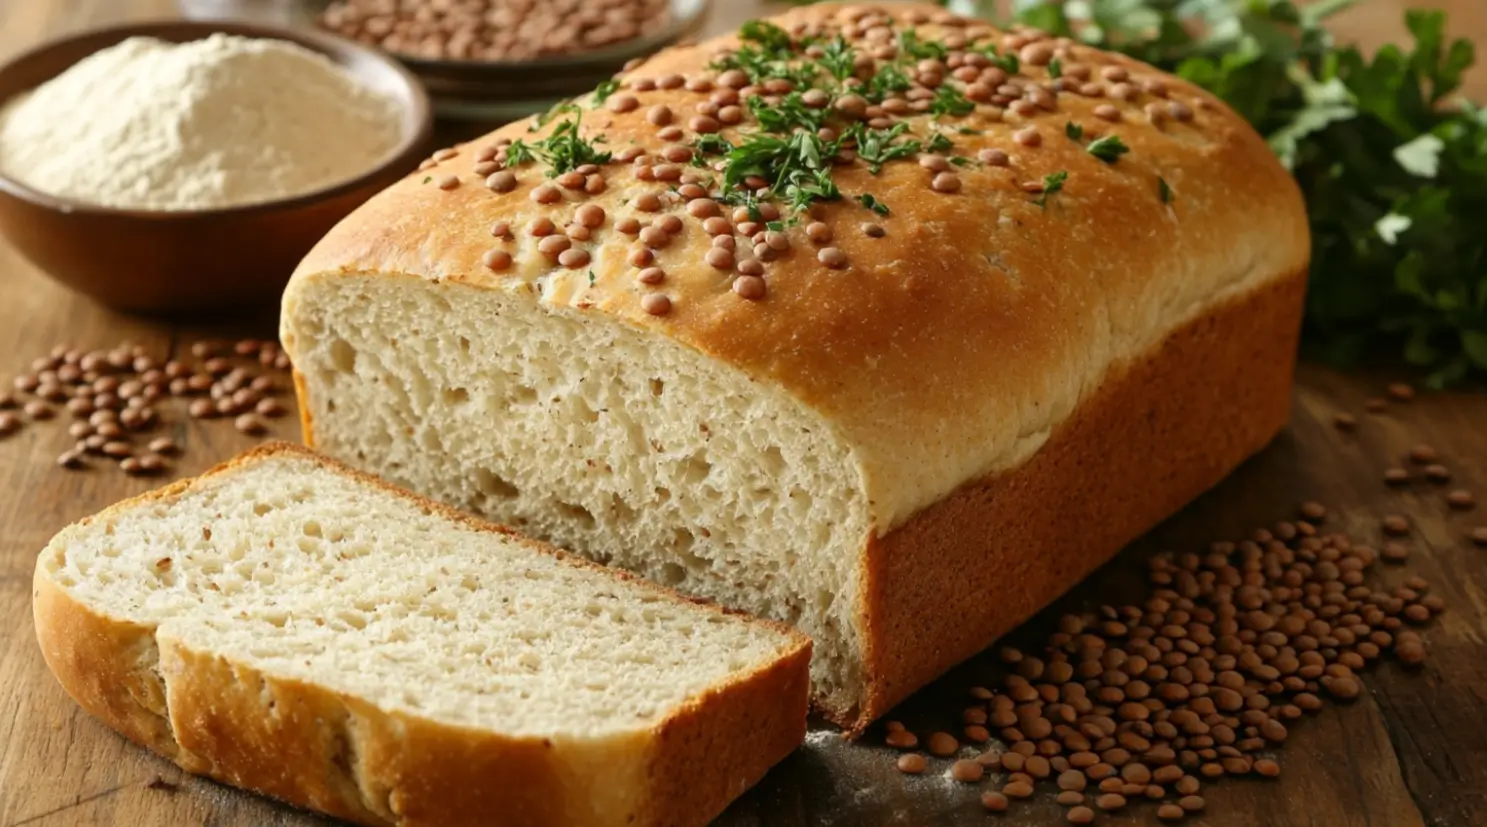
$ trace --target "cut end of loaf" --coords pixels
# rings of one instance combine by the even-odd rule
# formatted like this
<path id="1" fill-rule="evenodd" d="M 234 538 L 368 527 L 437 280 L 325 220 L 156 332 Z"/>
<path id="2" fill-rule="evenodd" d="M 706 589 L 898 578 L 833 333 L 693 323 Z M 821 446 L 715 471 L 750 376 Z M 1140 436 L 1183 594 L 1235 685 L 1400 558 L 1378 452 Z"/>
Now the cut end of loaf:
<path id="1" fill-rule="evenodd" d="M 788 395 L 682 344 L 603 315 L 553 307 L 521 292 L 479 288 L 454 282 L 432 285 L 414 277 L 336 275 L 298 278 L 286 295 L 282 338 L 303 378 L 306 432 L 318 449 L 434 498 L 687 593 L 799 627 L 815 641 L 812 677 L 818 704 L 830 710 L 850 710 L 862 693 L 859 552 L 870 527 L 860 473 L 852 452 L 830 424 Z"/>

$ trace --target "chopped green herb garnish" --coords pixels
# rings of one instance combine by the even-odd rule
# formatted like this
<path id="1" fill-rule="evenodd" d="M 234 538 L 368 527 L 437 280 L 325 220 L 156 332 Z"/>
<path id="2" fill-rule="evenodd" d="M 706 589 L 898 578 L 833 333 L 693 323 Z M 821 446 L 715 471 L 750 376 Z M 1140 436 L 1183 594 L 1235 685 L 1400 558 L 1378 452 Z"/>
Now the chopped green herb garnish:
<path id="1" fill-rule="evenodd" d="M 536 157 L 531 145 L 519 139 L 512 142 L 507 148 L 507 166 L 519 166 L 536 161 Z"/>
<path id="2" fill-rule="evenodd" d="M 1049 197 L 1061 191 L 1068 178 L 1067 170 L 1062 170 L 1043 177 L 1043 193 L 1037 198 L 1032 202 L 1041 208 L 1045 208 Z"/>
<path id="3" fill-rule="evenodd" d="M 620 81 L 614 78 L 610 78 L 601 82 L 596 88 L 593 94 L 593 99 L 596 106 L 601 105 L 616 91 L 620 88 Z"/>
<path id="4" fill-rule="evenodd" d="M 431 176 L 427 176 L 423 179 L 422 184 L 427 184 L 431 182 L 433 180 Z"/>
<path id="5" fill-rule="evenodd" d="M 934 116 L 949 115 L 963 116 L 975 111 L 975 104 L 965 97 L 963 93 L 949 84 L 943 84 L 936 91 L 935 96 L 931 102 L 930 111 Z"/>
<path id="6" fill-rule="evenodd" d="M 758 44 L 768 50 L 778 52 L 792 49 L 792 42 L 789 33 L 779 26 L 768 21 L 755 19 L 744 23 L 737 34 L 741 40 Z"/>
<path id="7" fill-rule="evenodd" d="M 1158 177 L 1158 186 L 1159 196 L 1163 204 L 1170 204 L 1173 197 L 1173 192 L 1164 178 Z"/>
<path id="8" fill-rule="evenodd" d="M 826 43 L 823 47 L 824 53 L 820 60 L 821 65 L 839 82 L 843 82 L 854 75 L 855 69 L 856 52 L 850 46 L 844 38 L 838 35 L 835 39 Z"/>
<path id="9" fill-rule="evenodd" d="M 865 207 L 871 210 L 881 216 L 887 216 L 890 211 L 886 205 L 879 201 L 872 194 L 864 193 L 858 197 L 858 201 Z"/>
<path id="10" fill-rule="evenodd" d="M 789 80 L 798 88 L 808 88 L 819 74 L 819 65 L 812 61 L 799 61 L 795 48 L 788 33 L 774 24 L 759 20 L 747 22 L 740 30 L 739 37 L 745 43 L 738 50 L 713 61 L 709 67 L 719 70 L 737 69 L 743 71 L 753 83 L 779 78 Z"/>
<path id="11" fill-rule="evenodd" d="M 764 96 L 756 96 L 749 99 L 748 104 L 751 113 L 765 131 L 780 133 L 791 133 L 798 129 L 816 131 L 821 127 L 827 113 L 827 109 L 810 107 L 804 103 L 802 94 L 798 91 L 790 93 L 777 104 L 773 105 L 766 102 Z"/>
<path id="12" fill-rule="evenodd" d="M 912 157 L 920 151 L 921 145 L 918 140 L 899 140 L 907 132 L 909 125 L 905 122 L 898 122 L 888 129 L 873 129 L 858 121 L 845 131 L 841 139 L 842 143 L 855 142 L 858 157 L 869 165 L 869 171 L 875 175 L 879 173 L 883 165 L 893 160 Z"/>
<path id="13" fill-rule="evenodd" d="M 597 146 L 607 140 L 602 136 L 584 140 L 580 133 L 581 118 L 576 117 L 557 125 L 548 137 L 530 144 L 517 140 L 507 147 L 507 166 L 517 166 L 534 161 L 540 160 L 549 166 L 547 177 L 554 177 L 588 164 L 602 164 L 612 160 L 612 153 L 600 150 Z"/>
<path id="14" fill-rule="evenodd" d="M 1056 79 L 1062 77 L 1062 66 L 1061 61 L 1057 58 L 1053 58 L 1048 64 L 1047 69 L 1050 77 Z"/>
<path id="15" fill-rule="evenodd" d="M 590 287 L 595 286 L 596 280 L 594 270 L 590 269 L 587 274 Z"/>
<path id="16" fill-rule="evenodd" d="M 785 223 L 779 220 L 766 222 L 766 229 L 777 232 L 785 230 Z"/>
<path id="17" fill-rule="evenodd" d="M 1077 141 L 1081 141 L 1083 136 L 1084 130 L 1082 126 L 1071 121 L 1066 124 L 1065 133 L 1072 140 Z"/>
<path id="18" fill-rule="evenodd" d="M 717 133 L 701 135 L 693 145 L 696 151 L 697 155 L 708 154 L 726 154 L 732 151 L 735 145 Z"/>
<path id="19" fill-rule="evenodd" d="M 957 133 L 963 135 L 980 135 L 984 134 L 984 131 L 962 126 L 957 128 Z"/>
<path id="20" fill-rule="evenodd" d="M 757 199 L 753 193 L 739 190 L 740 183 L 749 176 L 758 176 L 770 181 L 772 191 L 787 202 L 790 208 L 799 211 L 815 201 L 839 200 L 841 195 L 831 175 L 831 160 L 840 146 L 840 140 L 826 143 L 817 133 L 801 130 L 787 137 L 779 137 L 762 133 L 751 136 L 729 153 L 724 178 L 725 201 L 737 204 L 742 196 L 757 209 Z"/>
<path id="21" fill-rule="evenodd" d="M 962 156 L 954 156 L 949 158 L 949 162 L 954 165 L 960 167 L 967 167 L 976 163 L 969 158 Z"/>
<path id="22" fill-rule="evenodd" d="M 868 82 L 866 89 L 866 97 L 874 103 L 878 103 L 891 94 L 908 90 L 912 85 L 908 75 L 899 67 L 890 63 L 885 63 L 879 67 L 876 73 Z"/>
<path id="23" fill-rule="evenodd" d="M 935 132 L 926 145 L 928 150 L 932 152 L 946 152 L 953 148 L 953 144 L 943 133 Z"/>
<path id="24" fill-rule="evenodd" d="M 1088 153 L 1105 162 L 1113 164 L 1123 155 L 1130 151 L 1128 146 L 1116 135 L 1111 135 L 1093 141 L 1087 148 Z"/>
<path id="25" fill-rule="evenodd" d="M 993 55 L 988 55 L 992 64 L 1002 69 L 1010 75 L 1016 75 L 1020 69 L 1020 61 L 1016 53 L 1009 53 L 1001 56 Z"/>
<path id="26" fill-rule="evenodd" d="M 901 31 L 899 37 L 899 46 L 901 53 L 916 60 L 929 59 L 942 60 L 948 56 L 948 49 L 942 42 L 921 40 L 915 29 L 911 28 Z"/>

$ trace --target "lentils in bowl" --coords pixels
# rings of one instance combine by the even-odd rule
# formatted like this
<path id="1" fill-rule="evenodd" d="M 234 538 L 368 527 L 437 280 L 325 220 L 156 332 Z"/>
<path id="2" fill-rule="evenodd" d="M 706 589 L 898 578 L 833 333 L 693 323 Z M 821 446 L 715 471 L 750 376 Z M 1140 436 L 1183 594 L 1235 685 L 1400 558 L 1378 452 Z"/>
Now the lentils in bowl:
<path id="1" fill-rule="evenodd" d="M 433 60 L 521 61 L 604 48 L 662 30 L 672 22 L 671 0 L 549 0 L 543 3 L 532 0 L 335 0 L 318 17 L 320 27 L 398 55 Z"/>

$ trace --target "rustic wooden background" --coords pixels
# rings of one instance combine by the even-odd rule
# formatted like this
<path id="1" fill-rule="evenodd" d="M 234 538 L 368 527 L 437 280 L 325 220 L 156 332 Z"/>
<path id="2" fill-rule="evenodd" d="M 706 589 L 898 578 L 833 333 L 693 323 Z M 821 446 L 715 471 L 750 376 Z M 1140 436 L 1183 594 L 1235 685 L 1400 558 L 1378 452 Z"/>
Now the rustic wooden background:
<path id="1" fill-rule="evenodd" d="M 1470 525 L 1487 524 L 1487 503 L 1467 516 L 1446 511 L 1438 491 L 1386 491 L 1379 476 L 1410 445 L 1425 440 L 1449 457 L 1459 483 L 1487 501 L 1487 395 L 1431 395 L 1378 416 L 1362 414 L 1362 403 L 1393 376 L 1339 374 L 1316 366 L 1302 366 L 1293 424 L 1275 445 L 1074 592 L 1067 600 L 1121 600 L 1138 580 L 1141 556 L 1157 548 L 1187 549 L 1292 515 L 1293 504 L 1308 497 L 1326 501 L 1363 535 L 1373 534 L 1375 514 L 1408 513 L 1417 525 L 1410 571 L 1428 577 L 1449 600 L 1450 610 L 1426 636 L 1434 658 L 1415 675 L 1387 664 L 1369 678 L 1370 693 L 1358 702 L 1299 724 L 1280 756 L 1286 771 L 1278 781 L 1233 781 L 1207 788 L 1208 811 L 1187 823 L 1228 827 L 1475 826 L 1487 819 L 1487 553 L 1464 540 Z M 113 734 L 77 709 L 47 674 L 30 629 L 30 580 L 34 554 L 66 523 L 155 484 L 112 472 L 63 473 L 52 462 L 70 443 L 61 426 L 31 429 L 0 442 L 0 775 L 0 827 L 83 825 L 301 826 L 329 822 L 183 774 Z M 995 823 L 976 804 L 977 790 L 936 777 L 905 778 L 892 769 L 890 754 L 880 746 L 844 745 L 828 731 L 822 730 L 719 820 L 722 827 L 946 827 Z M 59 341 L 95 348 L 130 338 L 162 355 L 174 353 L 198 335 L 272 335 L 271 318 L 189 328 L 117 316 L 55 285 L 0 241 L 0 378 L 5 380 Z M 0 0 L 0 59 L 58 33 L 111 22 L 171 15 L 174 0 Z M 225 423 L 189 424 L 177 417 L 170 431 L 191 450 L 176 472 L 193 474 L 250 442 Z M 927 728 L 941 728 L 968 682 L 984 680 L 984 664 L 970 663 L 910 701 L 899 717 Z M 1338 34 L 1373 46 L 1401 35 L 1401 8 L 1426 1 L 1366 0 L 1337 23 Z M 1487 41 L 1487 1 L 1436 0 L 1451 11 L 1454 32 Z M 1033 825 L 1065 823 L 1048 796 L 1005 817 L 1000 824 Z M 721 0 L 711 28 L 720 30 L 776 5 L 745 0 Z M 1356 435 L 1342 435 L 1328 424 L 1339 410 L 1357 411 L 1364 424 Z M 1105 823 L 1156 824 L 1153 807 L 1140 806 Z M 1474 97 L 1487 99 L 1487 73 L 1478 72 L 1470 80 Z M 280 421 L 277 435 L 294 439 L 293 426 Z M 147 787 L 157 777 L 175 788 Z"/>

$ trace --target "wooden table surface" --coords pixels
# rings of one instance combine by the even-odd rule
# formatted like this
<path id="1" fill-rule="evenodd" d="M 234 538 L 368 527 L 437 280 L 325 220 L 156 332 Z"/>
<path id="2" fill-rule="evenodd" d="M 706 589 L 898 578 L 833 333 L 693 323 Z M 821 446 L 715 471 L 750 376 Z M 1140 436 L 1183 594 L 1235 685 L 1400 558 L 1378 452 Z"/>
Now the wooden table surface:
<path id="1" fill-rule="evenodd" d="M 1369 693 L 1358 702 L 1299 723 L 1279 756 L 1286 772 L 1276 781 L 1235 780 L 1207 788 L 1208 811 L 1186 823 L 1240 827 L 1475 825 L 1487 820 L 1487 554 L 1464 540 L 1468 526 L 1487 523 L 1487 504 L 1467 516 L 1447 511 L 1437 491 L 1387 491 L 1379 476 L 1409 445 L 1425 440 L 1449 457 L 1458 481 L 1487 501 L 1487 396 L 1462 394 L 1425 397 L 1380 416 L 1361 414 L 1362 402 L 1392 376 L 1339 374 L 1316 366 L 1302 366 L 1292 426 L 1273 445 L 1220 486 L 1131 549 L 1067 598 L 1066 604 L 1128 600 L 1144 555 L 1157 548 L 1188 550 L 1291 516 L 1296 502 L 1309 497 L 1331 504 L 1360 535 L 1372 536 L 1379 513 L 1404 512 L 1416 522 L 1410 570 L 1432 580 L 1451 608 L 1427 636 L 1433 659 L 1415 674 L 1388 663 L 1369 676 Z M 58 427 L 32 428 L 0 442 L 0 667 L 0 827 L 82 825 L 310 825 L 330 822 L 184 774 L 118 737 L 75 707 L 46 671 L 31 631 L 30 578 L 35 554 L 62 525 L 156 484 L 111 471 L 62 472 L 52 460 L 72 442 Z M 852 827 L 1066 823 L 1048 795 L 996 821 L 979 809 L 976 790 L 936 777 L 908 778 L 894 771 L 888 750 L 872 744 L 845 745 L 827 730 L 817 730 L 805 745 L 734 806 L 718 823 L 727 827 Z M 11 376 L 59 341 L 95 348 L 130 339 L 164 356 L 201 335 L 272 335 L 272 318 L 190 328 L 121 317 L 57 286 L 0 241 L 0 380 Z M 0 0 L 0 58 L 57 33 L 98 24 L 171 14 L 173 0 Z M 177 415 L 167 430 L 191 448 L 174 473 L 193 474 L 249 443 L 224 423 L 189 423 Z M 987 680 L 985 663 L 972 662 L 915 697 L 898 717 L 923 728 L 941 728 L 967 684 Z M 1402 0 L 1366 0 L 1336 26 L 1343 35 L 1373 45 L 1398 36 Z M 1453 12 L 1454 32 L 1487 40 L 1487 4 L 1479 0 L 1440 0 Z M 758 13 L 763 3 L 722 0 L 715 30 Z M 1355 435 L 1341 434 L 1328 424 L 1338 410 L 1358 411 L 1364 424 Z M 1105 823 L 1155 824 L 1154 807 L 1142 806 Z M 1470 87 L 1487 99 L 1487 76 L 1478 71 Z M 294 425 L 279 421 L 277 435 L 295 439 Z M 161 777 L 174 787 L 146 786 Z"/>

